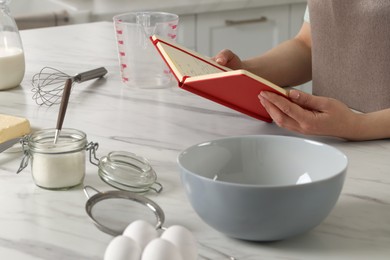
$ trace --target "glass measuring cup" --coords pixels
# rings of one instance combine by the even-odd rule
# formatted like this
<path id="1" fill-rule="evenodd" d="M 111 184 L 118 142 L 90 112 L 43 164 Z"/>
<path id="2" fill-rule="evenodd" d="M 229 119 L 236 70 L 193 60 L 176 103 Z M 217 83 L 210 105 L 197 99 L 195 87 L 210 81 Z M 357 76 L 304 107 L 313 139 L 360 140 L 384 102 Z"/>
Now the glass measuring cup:
<path id="1" fill-rule="evenodd" d="M 122 80 L 128 86 L 143 88 L 163 88 L 171 86 L 173 82 L 170 71 L 149 39 L 151 35 L 155 34 L 169 39 L 175 41 L 177 37 L 177 30 L 179 19 L 178 15 L 169 13 L 159 12 L 132 12 L 118 15 L 113 17 L 117 42 L 119 62 Z"/>

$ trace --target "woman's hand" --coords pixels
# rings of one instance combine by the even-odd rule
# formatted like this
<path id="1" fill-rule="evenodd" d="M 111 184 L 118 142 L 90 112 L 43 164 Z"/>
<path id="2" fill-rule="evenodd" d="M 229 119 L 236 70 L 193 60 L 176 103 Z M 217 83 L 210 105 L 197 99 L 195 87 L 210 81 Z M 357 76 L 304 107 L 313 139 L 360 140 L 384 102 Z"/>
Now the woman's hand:
<path id="1" fill-rule="evenodd" d="M 359 140 L 359 123 L 362 115 L 356 113 L 351 110 L 344 104 L 334 99 L 314 96 L 297 90 L 291 90 L 289 93 L 289 100 L 279 95 L 269 92 L 262 91 L 259 96 L 260 101 L 277 125 L 281 127 L 307 135 L 323 135 L 339 137 L 351 140 Z"/>
<path id="2" fill-rule="evenodd" d="M 244 64 L 238 56 L 230 50 L 226 49 L 220 51 L 217 55 L 212 58 L 212 59 L 221 65 L 225 66 L 234 70 L 239 69 L 243 69 Z"/>

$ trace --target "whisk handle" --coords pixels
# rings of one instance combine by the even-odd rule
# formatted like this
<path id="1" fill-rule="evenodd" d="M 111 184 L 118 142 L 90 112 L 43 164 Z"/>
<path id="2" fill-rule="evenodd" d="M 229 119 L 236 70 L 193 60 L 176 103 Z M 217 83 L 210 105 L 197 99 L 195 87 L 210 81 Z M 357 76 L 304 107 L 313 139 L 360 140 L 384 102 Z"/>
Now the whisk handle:
<path id="1" fill-rule="evenodd" d="M 99 68 L 84 72 L 78 74 L 73 77 L 74 81 L 78 82 L 79 83 L 93 79 L 99 78 L 104 76 L 107 72 L 107 70 L 103 67 L 101 67 Z"/>
<path id="2" fill-rule="evenodd" d="M 56 129 L 61 131 L 67 108 L 71 90 L 72 84 L 72 79 L 67 79 L 65 83 L 64 91 L 63 92 L 60 107 L 58 115 Z"/>

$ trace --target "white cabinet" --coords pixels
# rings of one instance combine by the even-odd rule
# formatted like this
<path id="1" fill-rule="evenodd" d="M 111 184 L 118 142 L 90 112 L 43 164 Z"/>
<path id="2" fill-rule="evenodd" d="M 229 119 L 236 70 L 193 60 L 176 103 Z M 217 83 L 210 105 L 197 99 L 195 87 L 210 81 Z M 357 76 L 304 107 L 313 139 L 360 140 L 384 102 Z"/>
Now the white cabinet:
<path id="1" fill-rule="evenodd" d="M 290 37 L 294 37 L 299 31 L 303 23 L 304 15 L 306 8 L 306 4 L 304 3 L 300 4 L 294 4 L 290 5 Z"/>
<path id="2" fill-rule="evenodd" d="M 210 12 L 197 15 L 196 42 L 197 51 L 205 55 L 212 56 L 221 50 L 227 48 L 232 50 L 242 58 L 246 58 L 266 51 L 275 46 L 279 43 L 288 39 L 290 35 L 289 33 L 290 5 L 280 5 L 274 6 L 258 8 L 218 12 Z"/>
<path id="3" fill-rule="evenodd" d="M 196 17 L 195 13 L 190 15 L 181 15 L 179 16 L 178 37 L 177 42 L 190 49 L 196 50 L 196 39 L 195 35 L 196 27 Z"/>

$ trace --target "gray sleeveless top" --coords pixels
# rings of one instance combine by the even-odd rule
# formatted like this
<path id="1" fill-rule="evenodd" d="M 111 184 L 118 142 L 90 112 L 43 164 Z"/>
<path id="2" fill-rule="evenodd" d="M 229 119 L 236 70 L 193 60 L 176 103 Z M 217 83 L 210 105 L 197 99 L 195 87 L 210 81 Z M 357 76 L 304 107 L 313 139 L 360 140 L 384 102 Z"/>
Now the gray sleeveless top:
<path id="1" fill-rule="evenodd" d="M 333 97 L 343 102 L 352 108 L 364 112 L 370 112 L 390 107 L 390 0 L 308 0 L 312 38 L 312 60 L 313 94 L 321 96 Z"/>

